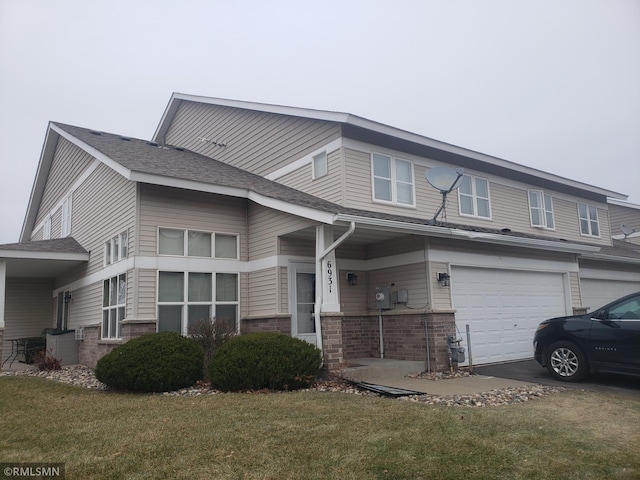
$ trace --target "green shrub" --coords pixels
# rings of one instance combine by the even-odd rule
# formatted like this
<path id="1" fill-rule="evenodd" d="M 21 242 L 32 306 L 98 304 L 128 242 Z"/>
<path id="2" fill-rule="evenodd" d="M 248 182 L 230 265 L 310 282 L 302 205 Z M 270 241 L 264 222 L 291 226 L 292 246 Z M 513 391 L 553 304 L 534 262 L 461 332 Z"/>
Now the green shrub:
<path id="1" fill-rule="evenodd" d="M 213 387 L 223 391 L 235 391 L 265 389 L 278 390 L 292 390 L 306 387 L 312 384 L 319 372 L 322 360 L 320 350 L 305 341 L 285 335 L 273 333 L 251 333 L 232 338 L 218 348 L 215 352 L 209 368 L 209 378 Z"/>
<path id="2" fill-rule="evenodd" d="M 97 378 L 112 389 L 146 392 L 156 392 L 171 391 L 190 386 L 202 378 L 203 370 L 203 349 L 192 340 L 173 332 L 160 332 L 135 338 L 117 347 L 98 361 L 95 372 Z"/>

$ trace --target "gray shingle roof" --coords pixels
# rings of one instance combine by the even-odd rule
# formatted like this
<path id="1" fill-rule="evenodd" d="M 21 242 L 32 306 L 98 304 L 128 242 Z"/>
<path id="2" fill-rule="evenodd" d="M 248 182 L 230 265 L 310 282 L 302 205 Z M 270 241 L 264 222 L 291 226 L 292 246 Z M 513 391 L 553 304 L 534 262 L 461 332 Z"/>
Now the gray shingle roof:
<path id="1" fill-rule="evenodd" d="M 67 238 L 62 238 L 38 241 L 6 244 L 0 245 L 0 251 L 21 251 L 51 253 L 74 253 L 85 254 L 89 253 L 72 237 L 65 237 Z"/>

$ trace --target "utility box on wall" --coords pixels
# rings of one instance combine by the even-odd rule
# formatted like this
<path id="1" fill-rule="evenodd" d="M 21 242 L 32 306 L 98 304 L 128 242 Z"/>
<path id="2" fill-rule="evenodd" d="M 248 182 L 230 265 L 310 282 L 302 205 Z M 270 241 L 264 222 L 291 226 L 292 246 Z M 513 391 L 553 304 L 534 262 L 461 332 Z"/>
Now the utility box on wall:
<path id="1" fill-rule="evenodd" d="M 378 310 L 387 310 L 392 309 L 391 286 L 380 286 L 376 288 L 376 305 Z"/>

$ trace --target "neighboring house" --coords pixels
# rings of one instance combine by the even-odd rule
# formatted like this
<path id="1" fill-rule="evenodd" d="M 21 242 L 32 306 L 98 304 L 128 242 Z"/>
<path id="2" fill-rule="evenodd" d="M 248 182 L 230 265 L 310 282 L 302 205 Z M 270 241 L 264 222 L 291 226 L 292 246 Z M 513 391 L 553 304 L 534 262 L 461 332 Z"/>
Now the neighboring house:
<path id="1" fill-rule="evenodd" d="M 174 94 L 151 142 L 55 123 L 49 125 L 19 244 L 0 245 L 0 333 L 4 335 L 2 358 L 8 358 L 12 339 L 38 335 L 46 328 L 76 329 L 79 361 L 91 366 L 115 345 L 146 332 L 172 330 L 187 334 L 190 323 L 208 317 L 235 319 L 240 332 L 277 331 L 305 339 L 321 348 L 327 369 L 338 371 L 361 356 L 426 361 L 433 370 L 449 368 L 447 336 L 464 337 L 469 327 L 474 364 L 531 358 L 533 332 L 541 320 L 598 306 L 585 301 L 586 292 L 598 281 L 640 290 L 640 251 L 627 240 L 613 241 L 609 212 L 627 196 L 454 146 L 348 114 Z M 423 179 L 428 170 L 442 166 L 465 169 L 458 188 L 447 196 L 446 209 L 434 220 L 442 201 L 441 193 Z"/>

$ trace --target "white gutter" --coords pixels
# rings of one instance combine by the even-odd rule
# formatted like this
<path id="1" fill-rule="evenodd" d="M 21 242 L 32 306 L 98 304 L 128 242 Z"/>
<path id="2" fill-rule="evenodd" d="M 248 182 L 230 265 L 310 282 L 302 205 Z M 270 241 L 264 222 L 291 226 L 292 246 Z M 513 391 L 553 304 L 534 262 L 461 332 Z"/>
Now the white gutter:
<path id="1" fill-rule="evenodd" d="M 321 312 L 320 312 L 323 299 L 322 270 L 322 262 L 326 256 L 334 250 L 350 237 L 354 233 L 356 226 L 355 222 L 350 222 L 349 228 L 345 233 L 322 252 L 319 252 L 317 247 L 316 270 L 316 290 L 314 312 L 314 317 L 316 333 L 316 345 L 322 352 L 323 350 L 321 322 Z M 316 239 L 316 243 L 318 243 L 318 239 Z"/>
<path id="2" fill-rule="evenodd" d="M 595 253 L 601 251 L 599 246 L 584 245 L 567 242 L 519 237 L 490 233 L 469 231 L 455 228 L 410 223 L 392 220 L 365 217 L 347 214 L 339 214 L 335 216 L 335 221 L 357 222 L 361 228 L 368 226 L 393 231 L 434 236 L 444 238 L 453 238 L 488 243 L 517 246 L 572 253 Z"/>

